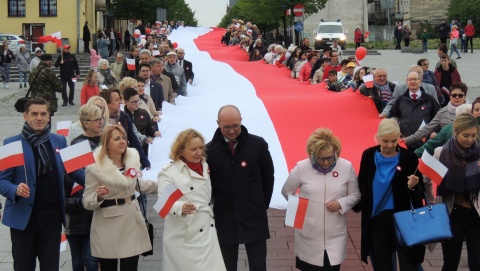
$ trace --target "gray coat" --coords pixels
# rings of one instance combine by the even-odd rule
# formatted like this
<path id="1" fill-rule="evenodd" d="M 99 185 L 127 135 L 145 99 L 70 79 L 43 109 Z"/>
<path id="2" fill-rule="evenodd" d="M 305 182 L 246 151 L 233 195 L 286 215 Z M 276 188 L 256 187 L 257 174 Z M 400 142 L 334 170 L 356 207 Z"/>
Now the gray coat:
<path id="1" fill-rule="evenodd" d="M 166 71 L 171 73 L 174 75 L 177 82 L 180 88 L 178 95 L 187 96 L 187 90 L 185 73 L 183 68 L 176 63 L 172 65 L 170 65 L 167 61 L 164 65 Z"/>
<path id="2" fill-rule="evenodd" d="M 27 52 L 21 52 L 19 51 L 16 55 L 17 66 L 19 71 L 22 72 L 26 72 L 30 71 L 30 61 L 31 63 L 30 54 Z"/>

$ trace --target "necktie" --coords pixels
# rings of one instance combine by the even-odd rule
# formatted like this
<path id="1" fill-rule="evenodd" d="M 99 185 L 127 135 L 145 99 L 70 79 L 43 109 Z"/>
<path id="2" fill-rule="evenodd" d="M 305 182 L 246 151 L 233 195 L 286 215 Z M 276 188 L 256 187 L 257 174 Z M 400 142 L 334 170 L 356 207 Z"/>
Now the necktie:
<path id="1" fill-rule="evenodd" d="M 417 100 L 417 94 L 412 94 L 412 100 L 415 101 Z"/>
<path id="2" fill-rule="evenodd" d="M 180 60 L 179 63 L 179 65 L 183 67 L 182 64 L 182 60 Z"/>
<path id="3" fill-rule="evenodd" d="M 228 141 L 228 144 L 231 152 L 234 157 L 235 154 L 235 141 Z"/>

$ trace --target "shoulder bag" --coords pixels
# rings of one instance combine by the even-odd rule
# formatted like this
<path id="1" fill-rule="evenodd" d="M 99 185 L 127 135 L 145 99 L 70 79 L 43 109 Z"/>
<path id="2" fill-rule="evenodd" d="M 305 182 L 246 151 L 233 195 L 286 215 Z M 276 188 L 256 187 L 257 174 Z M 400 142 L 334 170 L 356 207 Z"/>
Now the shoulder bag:
<path id="1" fill-rule="evenodd" d="M 32 84 L 30 84 L 29 88 L 25 96 L 26 97 L 19 98 L 14 105 L 15 110 L 20 113 L 24 113 L 25 111 L 25 105 L 29 99 L 29 96 L 33 85 L 35 85 L 36 80 L 41 71 L 44 67 L 41 67 L 36 74 L 33 81 L 32 80 Z"/>
<path id="2" fill-rule="evenodd" d="M 396 236 L 400 245 L 405 248 L 417 245 L 422 245 L 439 242 L 452 238 L 449 216 L 446 204 L 441 204 L 431 205 L 428 200 L 425 193 L 423 193 L 427 206 L 415 209 L 414 209 L 411 198 L 410 201 L 411 210 L 398 212 L 394 214 L 394 221 Z"/>
<path id="3" fill-rule="evenodd" d="M 150 224 L 146 215 L 146 211 L 145 206 L 143 200 L 139 197 L 137 200 L 142 204 L 143 214 L 145 221 L 145 222 L 149 236 L 152 248 L 152 250 L 151 250 L 141 253 L 141 255 L 147 257 L 145 256 L 153 255 L 153 237 L 154 237 L 153 226 L 151 223 Z M 140 194 L 142 194 L 138 179 L 137 177 L 137 184 L 139 191 Z"/>

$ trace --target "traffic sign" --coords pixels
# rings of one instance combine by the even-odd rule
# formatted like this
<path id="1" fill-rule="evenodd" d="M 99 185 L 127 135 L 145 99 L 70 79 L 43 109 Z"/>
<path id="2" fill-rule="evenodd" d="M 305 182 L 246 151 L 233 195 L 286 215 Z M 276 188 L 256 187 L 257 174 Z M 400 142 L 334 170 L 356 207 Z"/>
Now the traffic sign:
<path id="1" fill-rule="evenodd" d="M 295 22 L 294 26 L 295 30 L 295 31 L 299 32 L 303 31 L 303 23 L 299 21 L 300 22 Z"/>
<path id="2" fill-rule="evenodd" d="M 293 12 L 295 16 L 303 16 L 304 14 L 304 6 L 301 4 L 296 4 L 293 8 Z"/>

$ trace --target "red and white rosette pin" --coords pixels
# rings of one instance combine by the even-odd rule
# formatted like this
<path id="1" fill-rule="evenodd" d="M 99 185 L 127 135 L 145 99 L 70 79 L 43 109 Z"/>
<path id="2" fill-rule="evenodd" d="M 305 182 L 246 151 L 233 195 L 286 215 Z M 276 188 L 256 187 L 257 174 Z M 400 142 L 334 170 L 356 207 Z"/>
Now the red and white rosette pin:
<path id="1" fill-rule="evenodd" d="M 338 177 L 339 173 L 335 171 L 332 173 L 333 177 L 336 177 L 334 178 Z"/>
<path id="2" fill-rule="evenodd" d="M 138 177 L 137 176 L 137 172 L 135 168 L 130 168 L 126 170 L 125 175 L 126 176 L 132 178 Z"/>

